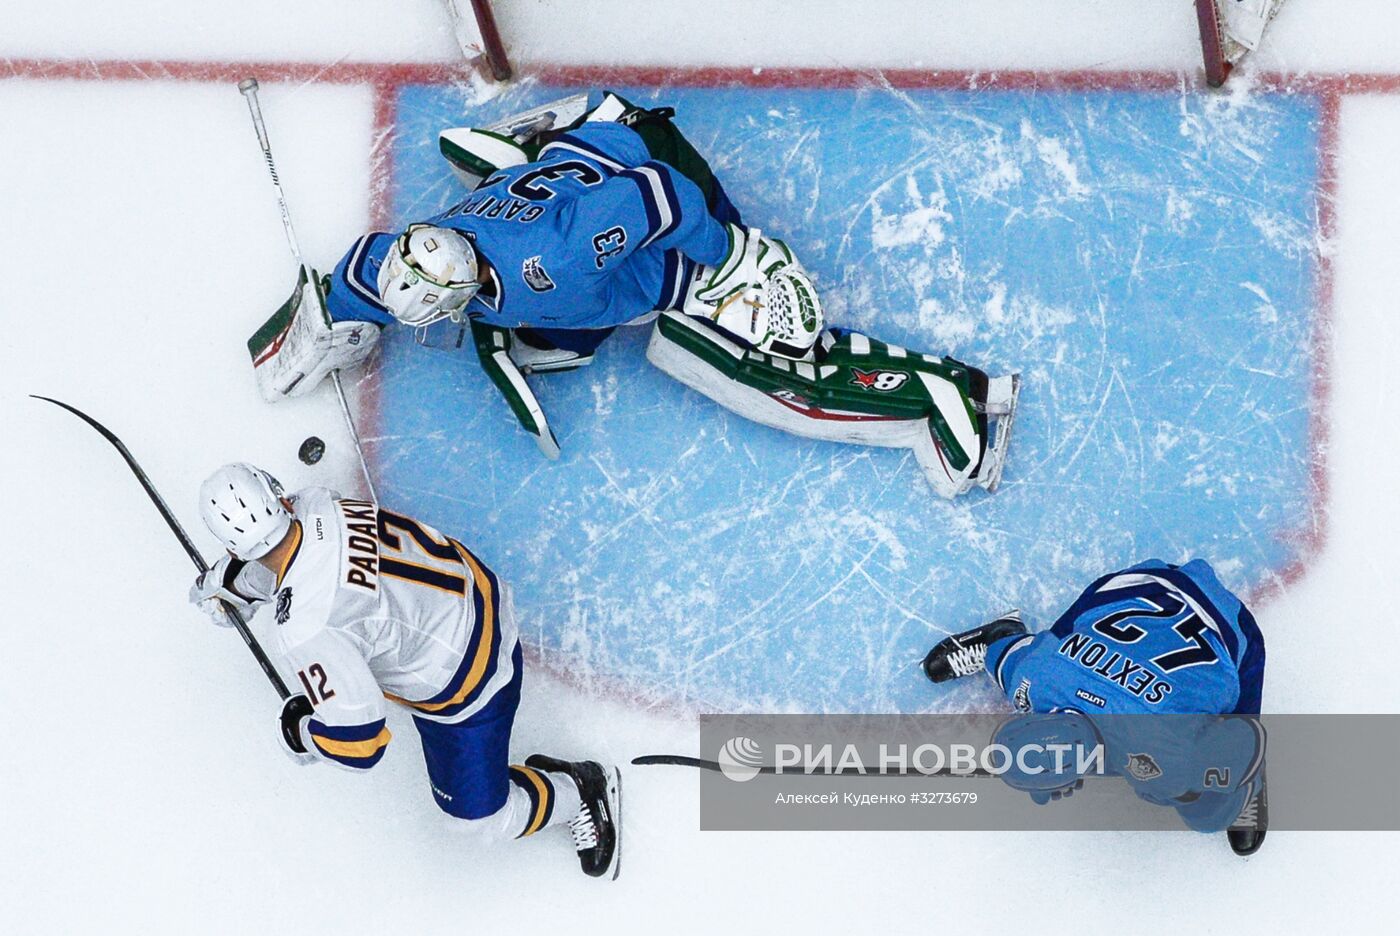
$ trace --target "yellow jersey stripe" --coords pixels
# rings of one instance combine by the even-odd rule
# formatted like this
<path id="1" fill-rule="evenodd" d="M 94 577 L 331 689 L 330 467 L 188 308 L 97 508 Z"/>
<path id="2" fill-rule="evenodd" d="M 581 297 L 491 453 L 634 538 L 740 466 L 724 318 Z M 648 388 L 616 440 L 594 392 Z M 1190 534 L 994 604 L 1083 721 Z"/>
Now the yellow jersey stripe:
<path id="1" fill-rule="evenodd" d="M 388 698 L 426 712 L 437 712 L 459 704 L 471 694 L 480 682 L 489 664 L 496 624 L 495 617 L 496 597 L 489 579 L 481 567 L 464 547 L 452 539 L 452 543 L 472 572 L 475 586 L 482 596 L 483 618 L 477 651 L 467 675 L 452 697 L 442 702 L 429 704 L 409 701 L 386 693 Z"/>
<path id="2" fill-rule="evenodd" d="M 537 792 L 534 814 L 529 825 L 523 833 L 522 837 L 534 834 L 541 826 L 548 809 L 549 788 L 544 781 L 534 769 L 524 766 L 512 765 L 512 769 L 525 776 L 535 788 Z"/>
<path id="3" fill-rule="evenodd" d="M 297 556 L 303 539 L 303 529 L 300 521 L 294 520 L 292 524 L 292 528 L 296 535 L 295 543 L 277 573 L 276 580 L 276 587 L 280 589 L 284 576 Z"/>
<path id="4" fill-rule="evenodd" d="M 321 751 L 332 756 L 354 758 L 364 758 L 371 757 L 390 742 L 392 735 L 386 725 L 374 738 L 368 740 L 349 742 L 322 737 L 311 731 L 312 740 Z"/>

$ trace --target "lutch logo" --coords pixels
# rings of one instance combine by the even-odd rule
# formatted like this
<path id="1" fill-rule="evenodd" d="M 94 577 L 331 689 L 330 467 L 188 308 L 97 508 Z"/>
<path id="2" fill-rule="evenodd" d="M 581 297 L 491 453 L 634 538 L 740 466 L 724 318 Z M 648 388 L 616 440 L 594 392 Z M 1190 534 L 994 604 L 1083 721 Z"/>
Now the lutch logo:
<path id="1" fill-rule="evenodd" d="M 724 744 L 719 753 L 718 760 L 721 771 L 728 779 L 738 782 L 746 782 L 759 774 L 762 764 L 761 749 L 758 743 L 747 737 L 740 736 L 731 739 Z"/>

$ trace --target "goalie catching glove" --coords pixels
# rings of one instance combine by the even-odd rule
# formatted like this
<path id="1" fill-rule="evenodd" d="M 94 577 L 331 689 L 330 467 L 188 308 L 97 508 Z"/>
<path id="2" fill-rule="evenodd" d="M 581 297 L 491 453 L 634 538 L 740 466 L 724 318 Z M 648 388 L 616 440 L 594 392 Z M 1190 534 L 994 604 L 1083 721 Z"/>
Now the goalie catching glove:
<path id="1" fill-rule="evenodd" d="M 757 350 L 796 360 L 810 360 L 812 348 L 825 325 L 821 305 L 811 279 L 783 241 L 764 236 L 759 230 L 728 224 L 729 251 L 717 267 L 698 267 L 689 287 L 683 307 L 684 313 L 709 320 Z"/>
<path id="2" fill-rule="evenodd" d="M 308 266 L 302 266 L 294 293 L 247 342 L 260 394 L 267 403 L 306 395 L 330 373 L 358 365 L 368 357 L 379 339 L 379 326 L 369 322 L 351 321 L 332 323 L 325 302 L 325 286 L 320 276 Z"/>

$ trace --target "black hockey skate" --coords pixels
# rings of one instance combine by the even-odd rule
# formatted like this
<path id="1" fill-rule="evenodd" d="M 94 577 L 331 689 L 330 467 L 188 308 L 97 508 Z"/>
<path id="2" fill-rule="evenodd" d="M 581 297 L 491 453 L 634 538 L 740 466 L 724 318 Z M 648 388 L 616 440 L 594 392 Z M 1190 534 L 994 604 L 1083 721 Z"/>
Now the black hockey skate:
<path id="1" fill-rule="evenodd" d="M 615 880 L 620 873 L 621 853 L 621 790 L 620 775 L 616 768 L 606 769 L 595 761 L 570 762 L 535 753 L 526 759 L 526 765 L 537 770 L 566 774 L 572 777 L 578 788 L 582 804 L 579 812 L 569 824 L 582 870 L 590 876 L 601 877 L 611 872 L 610 878 Z"/>
<path id="2" fill-rule="evenodd" d="M 1227 837 L 1234 854 L 1241 856 L 1251 856 L 1260 849 L 1265 838 L 1268 822 L 1267 786 L 1261 774 L 1259 789 L 1248 802 L 1237 819 L 1227 831 Z"/>
<path id="3" fill-rule="evenodd" d="M 1019 610 L 1012 610 L 989 623 L 968 631 L 945 638 L 930 651 L 923 661 L 923 671 L 932 682 L 939 683 L 975 674 L 983 669 L 989 645 L 1008 636 L 1027 634 L 1027 630 L 1021 620 Z"/>

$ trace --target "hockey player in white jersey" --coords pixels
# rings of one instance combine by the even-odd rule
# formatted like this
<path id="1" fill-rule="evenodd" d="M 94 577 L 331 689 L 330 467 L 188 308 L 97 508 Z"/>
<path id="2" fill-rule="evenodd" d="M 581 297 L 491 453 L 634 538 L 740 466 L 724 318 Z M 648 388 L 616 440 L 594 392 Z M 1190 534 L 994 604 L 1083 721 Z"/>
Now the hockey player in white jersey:
<path id="1" fill-rule="evenodd" d="M 620 831 L 618 773 L 593 761 L 569 762 L 536 754 L 519 766 L 509 762 L 509 739 L 521 691 L 522 657 L 508 588 L 459 541 L 413 519 L 314 486 L 286 496 L 273 476 L 249 464 L 229 464 L 212 473 L 200 490 L 201 514 L 228 553 L 196 581 L 190 598 L 224 624 L 223 602 L 244 613 L 269 605 L 275 620 L 276 649 L 303 692 L 288 699 L 280 716 L 280 739 L 298 763 L 330 762 L 350 769 L 369 769 L 380 760 L 392 736 L 386 724 L 386 698 L 408 708 L 420 736 L 432 792 L 438 807 L 487 839 L 531 836 L 551 826 L 569 824 L 584 872 L 597 877 L 616 870 Z"/>

